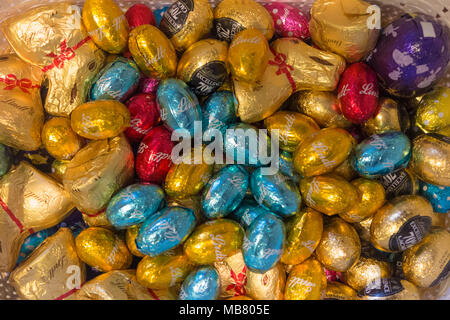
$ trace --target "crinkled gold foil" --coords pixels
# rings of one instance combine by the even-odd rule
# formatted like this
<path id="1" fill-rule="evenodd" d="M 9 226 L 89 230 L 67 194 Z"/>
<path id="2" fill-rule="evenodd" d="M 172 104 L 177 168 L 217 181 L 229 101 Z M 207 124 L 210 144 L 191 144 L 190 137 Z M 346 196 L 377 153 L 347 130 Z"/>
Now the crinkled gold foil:
<path id="1" fill-rule="evenodd" d="M 130 252 L 135 256 L 140 257 L 144 257 L 145 255 L 140 252 L 137 248 L 135 241 L 136 238 L 140 229 L 141 225 L 135 225 L 128 228 L 127 228 L 125 236 L 127 246 Z"/>
<path id="2" fill-rule="evenodd" d="M 360 239 L 365 241 L 370 242 L 370 227 L 372 222 L 373 216 L 364 220 L 353 224 L 354 227 L 358 233 L 360 237 Z"/>
<path id="3" fill-rule="evenodd" d="M 66 170 L 67 166 L 67 164 L 71 161 L 69 160 L 56 160 L 56 159 L 52 162 L 51 169 L 51 176 L 57 180 L 58 182 L 62 183 L 63 179 L 63 176 Z"/>
<path id="4" fill-rule="evenodd" d="M 106 228 L 111 230 L 115 230 L 114 228 L 107 218 L 105 209 L 102 209 L 102 210 L 94 214 L 90 214 L 83 212 L 82 213 L 82 217 L 85 223 L 90 227 L 101 227 Z"/>
<path id="5" fill-rule="evenodd" d="M 283 265 L 280 263 L 274 266 L 274 267 L 262 274 L 253 272 L 247 269 L 247 282 L 245 286 L 246 291 L 246 295 L 256 300 L 283 300 L 284 295 L 284 291 L 286 280 L 286 274 Z"/>
<path id="6" fill-rule="evenodd" d="M 75 248 L 74 238 L 69 228 L 60 228 L 56 233 L 48 238 L 37 248 L 11 273 L 10 280 L 17 292 L 23 299 L 34 300 L 50 300 L 57 299 L 59 300 L 67 298 L 77 290 L 85 280 L 85 265 L 78 257 Z"/>
<path id="7" fill-rule="evenodd" d="M 214 263 L 214 266 L 219 275 L 220 279 L 221 287 L 221 292 L 219 298 L 224 299 L 232 297 L 241 297 L 247 294 L 246 286 L 247 282 L 247 270 L 241 250 L 239 252 L 231 256 L 220 262 Z"/>
<path id="8" fill-rule="evenodd" d="M 353 179 L 358 176 L 357 172 L 354 170 L 351 164 L 351 158 L 349 157 L 340 164 L 337 168 L 332 171 L 332 173 L 340 176 L 349 181 Z"/>
<path id="9" fill-rule="evenodd" d="M 319 300 L 321 297 L 323 292 L 326 288 L 327 283 L 324 268 L 316 259 L 311 258 L 295 266 L 291 271 L 286 282 L 285 293 L 284 295 L 286 300 Z"/>
<path id="10" fill-rule="evenodd" d="M 357 292 L 350 287 L 342 283 L 335 281 L 333 282 L 328 282 L 327 285 L 324 295 L 323 300 L 358 300 Z"/>
<path id="11" fill-rule="evenodd" d="M 242 295 L 238 296 L 236 296 L 226 299 L 227 300 L 254 300 L 250 298 L 250 297 Z"/>
<path id="12" fill-rule="evenodd" d="M 382 296 L 362 296 L 363 301 L 364 300 L 420 300 L 420 293 L 417 287 L 408 281 L 404 280 L 399 280 L 403 288 L 402 290 L 394 294 L 385 296 L 381 295 Z M 371 287 L 377 287 L 381 289 L 377 282 L 376 284 L 371 284 Z"/>
<path id="13" fill-rule="evenodd" d="M 390 98 L 382 97 L 379 101 L 379 110 L 377 114 L 362 125 L 363 132 L 370 136 L 376 134 L 381 134 L 390 131 L 405 131 L 410 125 L 409 117 L 405 110 L 401 106 L 398 102 Z"/>
<path id="14" fill-rule="evenodd" d="M 426 133 L 433 132 L 438 132 L 442 130 L 449 130 L 450 124 L 450 88 L 440 87 L 429 93 L 424 95 L 417 110 L 416 117 L 416 125 Z"/>
<path id="15" fill-rule="evenodd" d="M 79 150 L 82 147 L 83 139 L 76 134 L 72 129 L 68 118 L 59 117 L 55 117 L 46 122 L 42 130 L 42 141 L 47 151 L 55 158 L 61 160 L 70 160 Z"/>
<path id="16" fill-rule="evenodd" d="M 358 292 L 365 288 L 368 284 L 377 279 L 385 278 L 389 278 L 392 274 L 392 270 L 391 266 L 388 262 L 380 261 L 372 258 L 360 257 L 357 263 L 352 266 L 345 274 L 346 283 Z"/>

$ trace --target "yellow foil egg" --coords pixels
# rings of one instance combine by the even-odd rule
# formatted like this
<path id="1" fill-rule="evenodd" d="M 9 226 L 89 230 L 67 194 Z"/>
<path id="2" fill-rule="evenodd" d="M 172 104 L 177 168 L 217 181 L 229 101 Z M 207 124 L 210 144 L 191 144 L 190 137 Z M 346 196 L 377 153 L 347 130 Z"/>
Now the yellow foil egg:
<path id="1" fill-rule="evenodd" d="M 279 130 L 279 141 L 280 149 L 291 152 L 295 151 L 296 147 L 305 141 L 311 134 L 319 131 L 320 129 L 316 122 L 311 118 L 296 112 L 282 111 L 278 111 L 273 115 L 264 120 L 264 124 L 270 134 L 274 130 Z"/>
<path id="2" fill-rule="evenodd" d="M 450 233 L 445 229 L 437 227 L 433 227 L 430 232 L 421 242 L 410 248 L 404 251 L 402 264 L 404 273 L 406 279 L 421 288 L 434 287 L 447 278 L 449 274 L 450 252 Z"/>
<path id="3" fill-rule="evenodd" d="M 192 270 L 194 266 L 192 262 L 188 260 L 187 256 L 183 252 L 182 246 L 174 249 L 154 257 L 146 256 L 138 263 L 136 274 L 137 280 L 142 286 L 153 289 L 163 289 L 171 287 L 183 281 Z"/>
<path id="4" fill-rule="evenodd" d="M 425 198 L 415 195 L 404 195 L 395 198 L 387 203 L 381 208 L 377 212 L 373 217 L 370 229 L 371 242 L 377 249 L 388 252 L 400 252 L 405 250 L 419 242 L 424 238 L 429 231 L 432 224 L 433 214 L 433 210 L 431 205 Z"/>
<path id="5" fill-rule="evenodd" d="M 381 183 L 374 180 L 363 178 L 358 178 L 350 183 L 358 189 L 359 198 L 355 204 L 349 210 L 339 214 L 341 218 L 350 223 L 359 222 L 375 214 L 378 209 L 384 204 L 385 200 L 385 191 Z"/>
<path id="6" fill-rule="evenodd" d="M 357 172 L 354 170 L 351 164 L 351 158 L 349 157 L 340 164 L 337 168 L 332 171 L 332 173 L 340 176 L 349 181 L 353 179 L 358 176 Z"/>
<path id="7" fill-rule="evenodd" d="M 316 257 L 327 269 L 340 272 L 344 272 L 351 268 L 359 259 L 361 252 L 361 245 L 359 237 L 355 229 L 343 220 L 336 217 L 324 224 L 324 229 L 321 240 L 318 247 L 316 249 Z"/>
<path id="8" fill-rule="evenodd" d="M 390 131 L 405 131 L 410 125 L 409 117 L 406 111 L 399 103 L 394 100 L 390 98 L 382 97 L 379 101 L 379 110 L 377 114 L 373 117 L 366 121 L 362 126 L 363 132 L 368 136 L 376 134 L 381 134 Z"/>
<path id="9" fill-rule="evenodd" d="M 111 100 L 98 100 L 85 103 L 76 108 L 71 115 L 71 127 L 78 135 L 88 139 L 95 140 L 110 138 L 117 136 L 125 130 L 130 125 L 130 114 L 126 106 L 119 101 Z"/>
<path id="10" fill-rule="evenodd" d="M 420 300 L 420 293 L 417 287 L 410 282 L 406 280 L 402 280 L 395 278 L 389 278 L 387 279 L 380 279 L 376 280 L 367 286 L 360 294 L 363 300 Z"/>
<path id="11" fill-rule="evenodd" d="M 140 257 L 144 257 L 145 255 L 138 250 L 136 245 L 135 240 L 137 236 L 141 225 L 135 225 L 128 228 L 127 229 L 125 235 L 126 244 L 130 252 L 135 256 Z"/>
<path id="12" fill-rule="evenodd" d="M 318 212 L 310 208 L 305 208 L 287 221 L 286 222 L 286 227 L 287 233 L 286 244 L 280 261 L 285 264 L 290 265 L 295 265 L 300 263 L 309 258 L 319 244 L 323 230 L 323 219 L 321 213 Z"/>
<path id="13" fill-rule="evenodd" d="M 263 273 L 258 273 L 251 271 L 247 268 L 247 281 L 245 285 L 246 294 L 250 297 L 255 300 L 283 300 L 284 295 L 284 291 L 286 280 L 286 273 L 282 264 L 278 263 L 274 267 Z"/>
<path id="14" fill-rule="evenodd" d="M 357 263 L 347 270 L 345 274 L 346 283 L 358 292 L 362 290 L 373 281 L 377 279 L 388 278 L 391 276 L 392 272 L 391 266 L 388 262 L 380 261 L 372 258 L 360 257 Z"/>
<path id="15" fill-rule="evenodd" d="M 331 282 L 328 282 L 327 285 L 324 295 L 323 300 L 358 300 L 358 297 L 357 292 L 350 287 L 342 283 L 335 281 Z"/>
<path id="16" fill-rule="evenodd" d="M 364 220 L 353 224 L 354 227 L 360 237 L 361 240 L 365 241 L 370 242 L 370 228 L 373 218 L 373 216 L 370 217 Z"/>
<path id="17" fill-rule="evenodd" d="M 340 165 L 349 155 L 356 143 L 354 139 L 346 130 L 338 128 L 326 128 L 310 135 L 302 144 L 298 145 L 293 155 L 294 168 L 301 176 L 306 177 L 315 176 L 330 172 Z"/>
<path id="18" fill-rule="evenodd" d="M 83 142 L 81 138 L 72 130 L 70 120 L 67 118 L 59 117 L 55 117 L 45 123 L 41 135 L 43 144 L 51 156 L 52 155 L 55 159 L 64 160 L 69 160 L 78 152 L 81 147 Z"/>
<path id="19" fill-rule="evenodd" d="M 426 133 L 435 132 L 446 129 L 450 126 L 450 88 L 440 87 L 427 94 L 424 95 L 417 110 L 416 117 L 416 125 Z"/>
<path id="20" fill-rule="evenodd" d="M 82 261 L 95 268 L 101 271 L 106 272 L 113 270 L 117 270 L 126 269 L 130 267 L 132 260 L 132 256 L 127 247 L 125 242 L 116 234 L 111 230 L 99 227 L 91 227 L 82 231 L 75 239 L 77 254 Z"/>
<path id="21" fill-rule="evenodd" d="M 285 300 L 320 300 L 322 293 L 322 291 L 326 289 L 326 277 L 323 266 L 314 258 L 310 258 L 304 262 L 295 266 L 290 272 L 286 282 L 285 293 Z"/>
<path id="22" fill-rule="evenodd" d="M 126 17 L 114 0 L 86 0 L 83 7 L 82 14 L 83 22 L 87 31 L 97 46 L 111 54 L 118 54 L 124 51 L 127 45 L 129 29 Z"/>
<path id="23" fill-rule="evenodd" d="M 268 53 L 270 49 L 267 40 L 259 30 L 253 29 L 247 29 L 238 33 L 233 39 L 230 45 L 228 53 L 228 61 L 230 68 L 233 77 L 240 80 L 250 82 L 255 82 L 261 79 L 267 66 L 269 57 Z"/>
<path id="24" fill-rule="evenodd" d="M 144 74 L 150 77 L 157 77 L 162 79 L 172 77 L 176 74 L 177 62 L 177 58 L 175 50 L 169 39 L 156 27 L 146 24 L 137 27 L 130 32 L 128 43 L 130 52 L 137 65 Z"/>
<path id="25" fill-rule="evenodd" d="M 217 220 L 209 221 L 197 227 L 191 235 L 186 241 L 184 245 L 184 251 L 190 260 L 198 264 L 212 264 L 216 262 L 221 261 L 237 252 L 241 248 L 243 240 L 244 232 L 242 228 L 237 222 L 226 219 L 219 219 Z"/>
<path id="26" fill-rule="evenodd" d="M 348 210 L 358 201 L 359 195 L 356 188 L 342 177 L 331 174 L 320 176 L 305 178 L 300 181 L 300 189 L 302 197 L 305 201 L 306 205 L 329 216 L 342 213 Z"/>

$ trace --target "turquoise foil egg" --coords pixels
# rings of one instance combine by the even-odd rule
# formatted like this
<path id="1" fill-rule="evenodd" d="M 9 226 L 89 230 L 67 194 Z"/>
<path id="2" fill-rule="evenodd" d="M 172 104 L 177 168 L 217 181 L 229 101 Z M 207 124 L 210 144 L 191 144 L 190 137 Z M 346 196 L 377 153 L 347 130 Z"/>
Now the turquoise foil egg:
<path id="1" fill-rule="evenodd" d="M 252 199 L 244 199 L 237 209 L 230 215 L 230 218 L 240 223 L 243 228 L 247 229 L 256 218 L 263 214 L 271 213 L 268 210 L 261 206 Z"/>
<path id="2" fill-rule="evenodd" d="M 220 218 L 226 216 L 236 209 L 242 201 L 244 199 L 248 186 L 249 175 L 245 168 L 239 165 L 230 165 L 225 167 L 215 174 L 209 181 L 205 187 L 202 196 L 201 202 L 204 214 L 209 219 Z"/>
<path id="3" fill-rule="evenodd" d="M 370 178 L 377 177 L 381 175 L 385 175 L 395 171 L 406 167 L 411 157 L 411 144 L 409 139 L 404 133 L 395 131 L 397 132 L 388 132 L 377 135 L 373 135 L 360 143 L 356 148 L 352 157 L 352 167 L 362 176 Z"/>
<path id="4" fill-rule="evenodd" d="M 90 100 L 118 100 L 123 102 L 129 98 L 137 88 L 139 82 L 140 76 L 139 70 L 134 61 L 122 57 L 118 57 L 104 67 L 96 77 L 90 89 Z"/>
<path id="5" fill-rule="evenodd" d="M 2 144 L 0 144 L 0 177 L 7 173 L 9 170 L 11 166 L 11 155 L 8 147 Z"/>
<path id="6" fill-rule="evenodd" d="M 279 157 L 279 169 L 281 173 L 289 178 L 297 184 L 300 182 L 301 176 L 294 170 L 293 163 L 293 154 L 287 151 L 282 151 Z"/>
<path id="7" fill-rule="evenodd" d="M 299 210 L 301 206 L 301 195 L 297 184 L 279 172 L 272 175 L 262 175 L 262 168 L 257 168 L 252 174 L 250 178 L 250 187 L 253 195 L 256 202 L 270 211 L 284 217 L 288 217 L 296 214 Z"/>
<path id="8" fill-rule="evenodd" d="M 439 186 L 420 181 L 420 189 L 419 193 L 423 196 L 430 202 L 432 206 L 434 211 L 440 213 L 447 213 L 450 209 L 450 187 L 446 186 Z"/>
<path id="9" fill-rule="evenodd" d="M 217 300 L 219 296 L 220 292 L 220 287 L 221 285 L 219 275 L 215 268 L 210 266 L 205 266 L 193 271 L 187 276 L 182 285 L 179 296 L 179 300 Z"/>
<path id="10" fill-rule="evenodd" d="M 255 219 L 246 232 L 243 245 L 243 255 L 246 266 L 252 271 L 259 273 L 263 273 L 275 266 L 280 259 L 284 245 L 286 231 L 283 221 L 272 213 L 261 215 Z"/>
<path id="11" fill-rule="evenodd" d="M 164 201 L 164 191 L 158 185 L 152 184 L 143 184 L 133 184 L 123 189 L 114 196 L 109 203 L 106 210 L 106 216 L 109 222 L 117 229 L 125 229 L 131 226 L 142 223 L 150 216 L 158 211 Z"/>
<path id="12" fill-rule="evenodd" d="M 195 215 L 193 210 L 183 207 L 176 206 L 172 207 L 167 207 L 155 214 L 150 216 L 142 225 L 135 240 L 137 249 L 144 254 L 153 257 L 165 252 L 184 242 L 195 227 L 196 221 Z"/>
<path id="13" fill-rule="evenodd" d="M 202 112 L 197 98 L 184 81 L 176 79 L 164 79 L 159 85 L 157 91 L 157 100 L 161 117 L 161 119 L 170 130 L 186 129 L 192 137 L 194 134 L 194 129 L 195 121 L 202 121 Z"/>
<path id="14" fill-rule="evenodd" d="M 224 136 L 229 125 L 233 124 L 237 119 L 235 113 L 236 113 L 235 106 L 235 98 L 233 94 L 229 91 L 220 91 L 212 94 L 206 101 L 204 106 L 203 115 L 202 125 L 204 133 L 212 135 L 212 129 L 219 130 L 222 134 Z"/>

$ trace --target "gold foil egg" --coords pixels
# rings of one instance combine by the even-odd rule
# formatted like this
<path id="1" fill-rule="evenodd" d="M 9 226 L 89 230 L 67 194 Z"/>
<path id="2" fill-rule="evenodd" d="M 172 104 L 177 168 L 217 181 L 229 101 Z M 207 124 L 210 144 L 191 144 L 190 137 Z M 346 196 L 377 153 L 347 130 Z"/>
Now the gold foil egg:
<path id="1" fill-rule="evenodd" d="M 320 300 L 322 293 L 322 291 L 326 289 L 326 277 L 323 266 L 314 258 L 310 258 L 304 262 L 295 266 L 290 272 L 286 282 L 285 293 L 285 300 Z"/>
<path id="2" fill-rule="evenodd" d="M 245 285 L 246 293 L 248 296 L 255 300 L 283 300 L 284 295 L 284 291 L 286 280 L 286 273 L 283 268 L 282 264 L 278 263 L 275 266 L 264 273 L 258 273 L 251 271 L 247 268 L 247 281 Z"/>
<path id="3" fill-rule="evenodd" d="M 145 255 L 138 250 L 136 245 L 135 240 L 137 236 L 141 225 L 135 225 L 128 228 L 127 229 L 125 235 L 126 244 L 130 252 L 135 256 L 140 257 L 144 257 Z"/>
<path id="4" fill-rule="evenodd" d="M 280 149 L 291 152 L 295 151 L 296 147 L 308 138 L 311 134 L 321 130 L 313 119 L 309 117 L 296 112 L 283 111 L 279 111 L 264 120 L 264 124 L 270 134 L 274 130 L 279 130 L 279 141 Z"/>
<path id="5" fill-rule="evenodd" d="M 73 130 L 79 135 L 87 139 L 96 140 L 111 138 L 117 136 L 125 130 L 130 124 L 130 114 L 126 106 L 120 102 L 115 100 L 98 100 L 85 103 L 76 108 L 71 115 L 71 125 Z"/>
<path id="6" fill-rule="evenodd" d="M 62 183 L 64 174 L 67 168 L 67 164 L 71 161 L 69 160 L 59 160 L 55 159 L 52 163 L 51 168 L 51 176 L 57 180 L 57 181 Z"/>
<path id="7" fill-rule="evenodd" d="M 346 160 L 356 143 L 353 137 L 346 130 L 338 128 L 326 128 L 312 134 L 307 138 L 306 138 L 302 144 L 298 145 L 293 155 L 294 168 L 302 177 L 309 177 L 319 175 L 333 171 L 337 167 L 345 160 Z"/>
<path id="8" fill-rule="evenodd" d="M 328 282 L 327 285 L 324 295 L 323 300 L 358 300 L 357 292 L 350 287 L 342 283 L 335 281 L 331 282 Z"/>
<path id="9" fill-rule="evenodd" d="M 159 27 L 171 41 L 176 50 L 177 51 L 182 52 L 194 43 L 208 34 L 213 26 L 213 12 L 209 1 L 205 0 L 180 0 L 175 2 L 167 9 L 162 18 Z"/>
<path id="10" fill-rule="evenodd" d="M 361 252 L 361 245 L 359 237 L 355 229 L 343 220 L 336 217 L 324 224 L 324 229 L 321 240 L 318 247 L 316 249 L 316 257 L 327 269 L 340 272 L 344 272 L 351 268 L 359 259 Z"/>
<path id="11" fill-rule="evenodd" d="M 349 210 L 339 214 L 341 218 L 350 223 L 359 222 L 375 214 L 378 209 L 384 204 L 385 200 L 385 191 L 381 183 L 374 180 L 363 178 L 358 178 L 350 183 L 358 189 L 359 198 L 357 201 Z"/>
<path id="12" fill-rule="evenodd" d="M 346 283 L 358 292 L 362 290 L 373 281 L 377 279 L 388 278 L 391 276 L 392 272 L 391 265 L 387 262 L 381 261 L 375 260 L 377 259 L 363 257 L 361 256 L 356 264 L 346 271 L 345 275 Z"/>
<path id="13" fill-rule="evenodd" d="M 151 25 L 141 25 L 132 30 L 129 35 L 128 45 L 133 58 L 140 69 L 147 77 L 157 77 L 162 79 L 172 77 L 176 74 L 177 62 L 177 58 L 175 50 L 171 42 L 158 28 Z"/>
<path id="14" fill-rule="evenodd" d="M 402 264 L 405 278 L 417 286 L 422 288 L 433 287 L 448 278 L 450 261 L 450 233 L 445 229 L 437 227 L 433 227 L 430 232 L 422 241 L 410 248 L 404 251 Z"/>
<path id="15" fill-rule="evenodd" d="M 310 257 L 320 242 L 323 230 L 323 219 L 320 213 L 310 208 L 306 208 L 285 222 L 287 231 L 286 244 L 281 257 L 281 262 L 290 265 L 296 265 L 304 261 Z"/>
<path id="16" fill-rule="evenodd" d="M 252 298 L 242 295 L 238 296 L 234 296 L 230 298 L 226 299 L 227 300 L 253 300 Z"/>
<path id="17" fill-rule="evenodd" d="M 440 87 L 429 93 L 424 95 L 417 110 L 416 117 L 416 125 L 426 133 L 433 132 L 437 132 L 441 130 L 448 130 L 450 125 L 450 88 Z"/>
<path id="18" fill-rule="evenodd" d="M 127 269 L 131 264 L 132 260 L 132 256 L 127 247 L 125 241 L 112 231 L 111 230 L 99 227 L 89 227 L 81 232 L 75 239 L 76 250 L 80 259 L 89 265 L 101 271 L 106 272 L 113 270 Z"/>
<path id="19" fill-rule="evenodd" d="M 358 176 L 357 172 L 354 170 L 351 164 L 351 159 L 349 156 L 348 158 L 332 171 L 332 173 L 340 176 L 349 181 L 353 179 Z"/>
<path id="20" fill-rule="evenodd" d="M 218 220 L 209 221 L 197 227 L 184 244 L 184 251 L 190 260 L 198 264 L 212 264 L 216 262 L 221 261 L 237 252 L 241 248 L 243 240 L 244 232 L 241 226 L 236 221 L 225 219 L 216 219 Z"/>
<path id="21" fill-rule="evenodd" d="M 351 208 L 358 200 L 359 195 L 357 189 L 351 184 L 340 176 L 329 174 L 320 176 L 305 178 L 300 181 L 300 189 L 302 197 L 305 201 L 306 205 L 329 216 L 345 212 Z"/>
<path id="22" fill-rule="evenodd" d="M 387 278 L 383 279 L 378 279 L 369 284 L 360 294 L 363 300 L 420 300 L 420 293 L 417 287 L 408 281 L 395 278 Z"/>
<path id="23" fill-rule="evenodd" d="M 371 242 L 377 249 L 388 252 L 400 252 L 405 250 L 419 242 L 424 238 L 429 231 L 432 223 L 433 211 L 431 204 L 425 198 L 415 195 L 404 195 L 395 198 L 387 203 L 377 211 L 373 218 L 370 229 L 371 238 Z"/>
<path id="24" fill-rule="evenodd" d="M 123 12 L 114 0 L 86 0 L 83 7 L 82 14 L 83 22 L 87 31 L 97 46 L 111 54 L 118 54 L 124 51 L 127 46 L 129 28 L 127 20 Z"/>
<path id="25" fill-rule="evenodd" d="M 404 131 L 409 128 L 410 124 L 409 117 L 406 111 L 399 103 L 394 100 L 390 98 L 382 97 L 379 101 L 379 109 L 378 113 L 367 121 L 362 125 L 363 132 L 369 136 L 376 134 L 381 134 L 390 131 Z"/>
<path id="26" fill-rule="evenodd" d="M 360 239 L 365 241 L 370 242 L 370 228 L 373 218 L 373 216 L 359 222 L 353 224 L 360 237 Z"/>
<path id="27" fill-rule="evenodd" d="M 377 19 L 376 13 L 369 14 L 370 4 L 364 1 L 358 0 L 316 0 L 311 9 L 310 31 L 313 42 L 322 49 L 336 53 L 342 56 L 349 62 L 356 62 L 362 59 L 375 48 L 381 27 L 376 25 Z M 369 28 L 370 22 L 374 26 Z"/>
<path id="28" fill-rule="evenodd" d="M 214 263 L 214 267 L 218 273 L 220 278 L 221 288 L 220 299 L 228 298 L 233 296 L 237 297 L 241 297 L 247 293 L 245 286 L 247 283 L 247 267 L 245 264 L 243 256 L 242 251 L 238 251 L 237 253 L 233 255 L 228 257 L 222 261 Z"/>
<path id="29" fill-rule="evenodd" d="M 70 121 L 68 118 L 56 117 L 46 121 L 42 130 L 42 141 L 46 149 L 55 159 L 62 160 L 69 160 L 77 153 L 82 146 L 83 140 L 72 130 Z"/>
<path id="30" fill-rule="evenodd" d="M 228 51 L 228 62 L 232 76 L 237 79 L 253 83 L 261 79 L 267 66 L 269 58 L 268 53 L 270 49 L 267 40 L 259 30 L 253 29 L 247 29 L 240 32 L 233 38 Z"/>

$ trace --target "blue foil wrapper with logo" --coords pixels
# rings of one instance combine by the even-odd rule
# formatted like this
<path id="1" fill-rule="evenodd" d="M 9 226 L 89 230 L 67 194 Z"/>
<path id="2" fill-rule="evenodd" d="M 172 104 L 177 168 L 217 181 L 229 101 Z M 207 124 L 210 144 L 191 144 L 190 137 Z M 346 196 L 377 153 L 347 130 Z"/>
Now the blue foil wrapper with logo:
<path id="1" fill-rule="evenodd" d="M 300 182 L 301 177 L 295 170 L 293 166 L 293 154 L 287 151 L 282 151 L 279 157 L 279 169 L 281 173 L 289 178 L 297 184 Z"/>
<path id="2" fill-rule="evenodd" d="M 255 219 L 261 215 L 270 213 L 271 212 L 261 206 L 255 201 L 252 199 L 244 199 L 237 209 L 230 215 L 230 218 L 240 223 L 243 228 L 245 229 L 249 228 L 252 223 Z"/>
<path id="3" fill-rule="evenodd" d="M 425 181 L 420 181 L 420 186 L 419 193 L 424 197 L 430 202 L 432 206 L 434 211 L 440 213 L 445 213 L 449 212 L 450 208 L 450 186 L 439 186 L 424 182 Z"/>
<path id="4" fill-rule="evenodd" d="M 219 296 L 220 292 L 220 287 L 221 285 L 219 275 L 215 268 L 211 266 L 205 266 L 193 271 L 187 276 L 182 285 L 179 296 L 179 300 L 217 300 Z"/>

